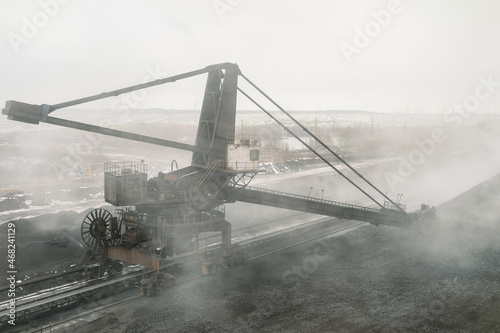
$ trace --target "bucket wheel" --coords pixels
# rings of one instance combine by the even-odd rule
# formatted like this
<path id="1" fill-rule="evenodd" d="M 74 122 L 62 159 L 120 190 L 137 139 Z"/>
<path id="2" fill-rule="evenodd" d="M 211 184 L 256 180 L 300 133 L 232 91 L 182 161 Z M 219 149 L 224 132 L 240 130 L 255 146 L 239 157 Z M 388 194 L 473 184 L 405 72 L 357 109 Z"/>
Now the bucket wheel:
<path id="1" fill-rule="evenodd" d="M 120 240 L 112 235 L 110 227 L 110 223 L 112 216 L 110 212 L 102 208 L 98 208 L 93 210 L 87 214 L 82 223 L 81 228 L 81 233 L 82 239 L 86 245 L 92 248 L 99 247 L 106 245 L 115 245 Z"/>

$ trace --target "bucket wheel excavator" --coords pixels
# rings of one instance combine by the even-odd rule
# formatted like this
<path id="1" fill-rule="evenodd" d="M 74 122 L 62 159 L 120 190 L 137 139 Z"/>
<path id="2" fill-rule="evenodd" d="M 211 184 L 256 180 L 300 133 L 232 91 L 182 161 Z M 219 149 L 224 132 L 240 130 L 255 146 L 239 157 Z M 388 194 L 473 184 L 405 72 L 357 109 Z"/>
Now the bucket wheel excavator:
<path id="1" fill-rule="evenodd" d="M 404 205 L 393 201 L 367 180 L 337 154 L 275 102 L 243 74 L 235 63 L 223 63 L 186 73 L 62 103 L 34 105 L 15 101 L 7 101 L 3 112 L 9 119 L 34 124 L 45 123 L 192 152 L 191 165 L 168 173 L 160 173 L 148 180 L 147 165 L 137 162 L 106 163 L 104 169 L 105 201 L 116 207 L 116 216 L 101 208 L 91 211 L 83 220 L 81 230 L 83 240 L 89 247 L 99 251 L 103 257 L 143 266 L 149 269 L 142 282 L 142 293 L 150 295 L 170 278 L 163 273 L 164 268 L 171 259 L 197 249 L 196 240 L 199 234 L 205 232 L 222 232 L 222 247 L 216 254 L 217 260 L 225 265 L 229 265 L 245 262 L 245 256 L 239 248 L 231 244 L 231 225 L 225 218 L 224 204 L 238 201 L 367 222 L 377 225 L 411 227 L 426 223 L 432 223 L 436 217 L 435 209 L 423 204 L 417 212 L 407 213 Z M 236 104 L 238 91 L 246 97 L 345 179 L 371 199 L 379 208 L 371 208 L 261 189 L 248 186 L 259 170 L 259 138 L 249 135 L 235 135 Z M 150 87 L 172 82 L 207 73 L 207 81 L 194 145 L 172 141 L 54 117 L 50 114 L 57 110 Z M 238 86 L 238 78 L 244 79 L 322 147 L 350 169 L 384 198 L 384 204 L 380 203 L 280 121 Z"/>

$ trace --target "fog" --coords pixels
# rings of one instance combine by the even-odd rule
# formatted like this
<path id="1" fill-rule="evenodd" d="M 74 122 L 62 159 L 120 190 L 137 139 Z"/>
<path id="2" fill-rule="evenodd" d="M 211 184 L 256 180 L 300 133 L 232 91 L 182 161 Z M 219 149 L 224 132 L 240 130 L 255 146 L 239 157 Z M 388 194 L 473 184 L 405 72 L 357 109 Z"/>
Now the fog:
<path id="1" fill-rule="evenodd" d="M 219 10 L 220 2 L 195 1 L 190 3 L 155 1 L 145 4 L 91 1 L 80 3 L 65 1 L 48 1 L 50 10 L 33 0 L 18 3 L 2 2 L 0 34 L 5 37 L 1 41 L 3 51 L 0 57 L 3 75 L 10 79 L 2 81 L 0 101 L 11 99 L 34 103 L 56 103 L 141 82 L 146 78 L 154 79 L 205 67 L 209 64 L 228 61 L 239 63 L 242 71 L 289 108 L 297 110 L 340 109 L 399 112 L 443 112 L 473 91 L 479 76 L 492 74 L 497 78 L 499 51 L 496 41 L 498 2 L 487 0 L 471 3 L 467 1 L 399 1 L 389 23 L 366 41 L 359 34 L 376 21 L 372 15 L 389 10 L 387 1 L 318 1 L 313 4 L 297 1 L 278 1 L 271 3 L 263 1 L 236 1 Z M 177 84 L 150 92 L 147 99 L 133 102 L 145 107 L 189 109 L 202 104 L 197 89 L 203 87 L 204 82 L 186 81 L 189 89 L 176 88 Z M 481 102 L 481 111 L 498 112 L 499 96 Z M 357 49 L 349 61 L 342 49 L 343 42 Z M 246 101 L 241 107 L 246 110 L 252 106 Z M 103 107 L 101 102 L 91 108 Z"/>
<path id="2" fill-rule="evenodd" d="M 172 331 L 360 331 L 415 331 L 498 330 L 500 239 L 500 67 L 498 3 L 494 1 L 348 1 L 189 1 L 152 1 L 145 4 L 114 1 L 29 1 L 0 4 L 1 65 L 0 104 L 10 100 L 36 104 L 54 104 L 179 74 L 223 62 L 237 63 L 245 74 L 305 126 L 392 200 L 403 203 L 410 215 L 426 204 L 437 209 L 438 220 L 408 229 L 367 224 L 241 266 L 221 271 L 215 277 L 167 292 L 168 299 L 142 300 L 143 307 L 122 319 L 116 310 L 105 324 L 94 323 L 94 331 L 147 331 L 167 327 Z M 51 272 L 79 261 L 86 249 L 80 239 L 80 223 L 91 209 L 102 207 L 114 214 L 114 208 L 104 202 L 103 174 L 105 162 L 144 162 L 148 167 L 148 179 L 172 170 L 175 161 L 181 169 L 190 165 L 193 153 L 48 125 L 33 125 L 12 121 L 0 115 L 0 230 L 14 221 L 19 233 L 20 273 Z M 370 200 L 239 93 L 237 103 L 236 134 L 252 134 L 260 137 L 260 171 L 249 185 L 287 193 L 374 208 L 386 200 L 241 79 L 238 84 L 298 136 L 376 200 Z M 194 145 L 206 79 L 205 75 L 57 111 L 53 116 Z M 224 205 L 235 236 L 249 237 L 258 232 L 271 232 L 300 222 L 312 225 L 324 216 L 238 202 Z M 331 226 L 341 228 L 351 222 L 332 217 Z M 6 241 L 0 241 L 0 252 L 6 252 Z"/>

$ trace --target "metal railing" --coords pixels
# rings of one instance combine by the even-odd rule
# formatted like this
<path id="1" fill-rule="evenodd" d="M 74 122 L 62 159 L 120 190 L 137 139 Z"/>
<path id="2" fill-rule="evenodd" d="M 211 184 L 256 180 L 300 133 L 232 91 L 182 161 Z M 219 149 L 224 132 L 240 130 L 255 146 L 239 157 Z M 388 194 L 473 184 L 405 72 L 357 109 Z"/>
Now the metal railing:
<path id="1" fill-rule="evenodd" d="M 260 146 L 260 140 L 258 135 L 252 134 L 228 134 L 227 141 L 228 144 L 239 144 L 249 146 Z"/>
<path id="2" fill-rule="evenodd" d="M 331 205 L 342 206 L 340 207 L 351 208 L 373 212 L 380 212 L 380 210 L 378 209 L 355 205 L 349 204 L 333 201 L 306 196 L 289 193 L 253 187 L 247 186 L 246 189 L 266 193 L 273 194 L 281 196 L 299 199 L 315 202 Z"/>
<path id="3" fill-rule="evenodd" d="M 385 202 L 384 200 L 384 207 L 389 210 L 399 210 L 398 207 L 405 211 L 406 211 L 406 207 L 407 205 L 399 203 L 396 204 L 398 205 L 395 205 L 392 203 L 386 200 Z"/>
<path id="4" fill-rule="evenodd" d="M 202 177 L 198 182 L 195 187 L 197 191 L 208 179 L 212 175 L 215 170 L 230 172 L 258 172 L 260 166 L 259 161 L 243 162 L 228 162 L 220 160 L 215 160 L 210 166 Z"/>
<path id="5" fill-rule="evenodd" d="M 258 172 L 259 170 L 259 161 L 243 162 L 229 162 L 219 161 L 218 165 L 218 169 L 220 170 L 227 171 L 243 171 L 248 172 L 253 171 Z"/>
<path id="6" fill-rule="evenodd" d="M 139 162 L 109 162 L 104 164 L 104 173 L 112 175 L 117 176 L 128 174 L 142 173 L 147 174 L 147 165 Z"/>

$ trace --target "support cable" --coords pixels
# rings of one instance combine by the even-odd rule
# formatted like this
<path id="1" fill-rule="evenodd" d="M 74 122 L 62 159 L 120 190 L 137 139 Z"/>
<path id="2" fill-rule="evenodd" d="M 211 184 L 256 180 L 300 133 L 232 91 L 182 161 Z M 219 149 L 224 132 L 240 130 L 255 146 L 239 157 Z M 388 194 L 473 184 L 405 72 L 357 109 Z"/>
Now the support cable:
<path id="1" fill-rule="evenodd" d="M 240 74 L 244 79 L 265 97 L 293 121 L 303 130 L 312 137 L 319 143 L 339 160 L 344 164 L 358 176 L 374 189 L 398 209 L 405 213 L 405 211 L 397 204 L 370 182 L 362 175 L 356 170 L 339 155 L 336 153 L 316 136 L 300 123 L 292 116 L 279 105 L 244 75 Z"/>
<path id="2" fill-rule="evenodd" d="M 369 198 L 375 203 L 382 208 L 385 207 L 377 201 L 362 189 L 345 175 L 338 169 L 322 156 L 310 146 L 303 141 L 303 140 L 287 127 L 277 119 L 247 94 L 243 90 L 238 87 L 237 89 L 246 97 L 270 117 L 278 124 L 306 147 L 317 156 L 324 162 L 332 168 L 341 176 L 354 186 Z"/>

